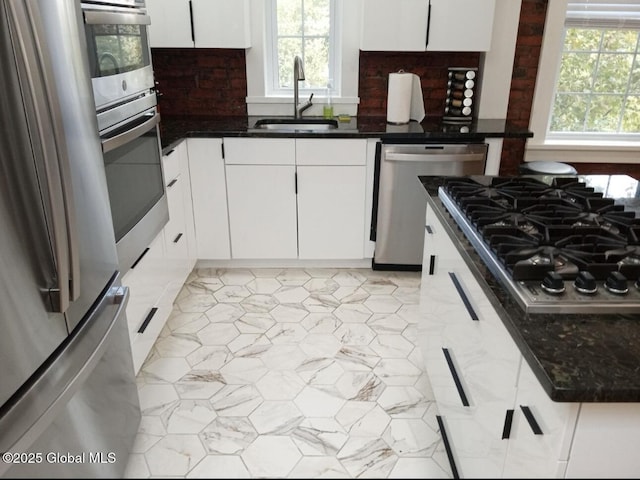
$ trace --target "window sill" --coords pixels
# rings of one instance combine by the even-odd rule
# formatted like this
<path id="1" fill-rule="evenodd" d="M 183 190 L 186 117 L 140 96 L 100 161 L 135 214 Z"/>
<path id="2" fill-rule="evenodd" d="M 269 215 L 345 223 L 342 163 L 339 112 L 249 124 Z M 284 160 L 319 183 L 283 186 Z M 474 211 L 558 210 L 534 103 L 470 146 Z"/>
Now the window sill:
<path id="1" fill-rule="evenodd" d="M 559 161 L 569 163 L 624 163 L 635 164 L 640 163 L 640 142 L 625 141 L 627 142 L 577 141 L 547 141 L 543 144 L 527 143 L 525 151 L 525 161 Z"/>

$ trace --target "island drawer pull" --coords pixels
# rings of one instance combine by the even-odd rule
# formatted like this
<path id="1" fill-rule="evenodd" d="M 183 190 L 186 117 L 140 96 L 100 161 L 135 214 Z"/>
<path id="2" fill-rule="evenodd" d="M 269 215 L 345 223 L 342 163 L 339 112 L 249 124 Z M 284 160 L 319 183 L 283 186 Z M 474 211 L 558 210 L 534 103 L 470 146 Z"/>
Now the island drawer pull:
<path id="1" fill-rule="evenodd" d="M 435 255 L 431 255 L 430 257 L 429 266 L 429 275 L 434 275 L 435 267 L 435 261 L 436 257 Z"/>
<path id="2" fill-rule="evenodd" d="M 514 411 L 513 409 L 507 409 L 506 411 L 505 420 L 503 428 L 502 439 L 509 439 L 512 426 Z"/>
<path id="3" fill-rule="evenodd" d="M 461 298 L 472 320 L 476 321 L 480 320 L 476 313 L 471 304 L 459 280 L 454 272 L 449 272 L 449 275 L 451 278 L 457 291 Z"/>
<path id="4" fill-rule="evenodd" d="M 158 310 L 158 308 L 156 307 L 152 307 L 150 311 L 141 325 L 137 331 L 137 333 L 144 333 L 150 322 Z"/>
<path id="5" fill-rule="evenodd" d="M 453 453 L 448 437 L 442 416 L 436 415 L 438 425 L 443 441 L 450 466 L 452 473 L 452 477 L 456 479 L 460 478 L 458 472 Z"/>
<path id="6" fill-rule="evenodd" d="M 448 348 L 442 348 L 448 366 L 452 375 L 455 384 L 458 392 L 461 399 L 462 405 L 467 407 L 470 406 L 468 399 L 465 392 L 454 364 L 450 353 Z"/>
<path id="7" fill-rule="evenodd" d="M 528 406 L 519 405 L 532 430 L 534 434 L 538 435 L 542 435 L 543 433 L 532 412 Z"/>

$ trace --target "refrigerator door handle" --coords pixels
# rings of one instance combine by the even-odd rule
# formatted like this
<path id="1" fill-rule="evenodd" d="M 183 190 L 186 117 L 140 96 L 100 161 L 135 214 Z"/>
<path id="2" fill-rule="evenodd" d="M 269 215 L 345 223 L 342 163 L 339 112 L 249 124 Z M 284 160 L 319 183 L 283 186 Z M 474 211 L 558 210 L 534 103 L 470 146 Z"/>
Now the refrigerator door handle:
<path id="1" fill-rule="evenodd" d="M 71 184 L 71 169 L 68 152 L 63 132 L 62 113 L 59 100 L 54 87 L 53 72 L 49 59 L 43 52 L 47 51 L 43 44 L 46 40 L 41 18 L 33 12 L 38 11 L 33 4 L 27 13 L 22 9 L 15 8 L 13 2 L 9 2 L 8 6 L 13 19 L 19 26 L 17 32 L 22 37 L 21 32 L 30 32 L 33 38 L 23 38 L 21 45 L 24 50 L 22 58 L 26 59 L 22 72 L 31 88 L 28 93 L 35 108 L 35 125 L 42 147 L 40 153 L 44 161 L 48 201 L 51 214 L 51 228 L 54 258 L 57 271 L 55 277 L 57 285 L 49 290 L 52 312 L 65 313 L 71 302 L 80 297 L 80 264 L 76 222 L 73 204 L 73 192 Z"/>

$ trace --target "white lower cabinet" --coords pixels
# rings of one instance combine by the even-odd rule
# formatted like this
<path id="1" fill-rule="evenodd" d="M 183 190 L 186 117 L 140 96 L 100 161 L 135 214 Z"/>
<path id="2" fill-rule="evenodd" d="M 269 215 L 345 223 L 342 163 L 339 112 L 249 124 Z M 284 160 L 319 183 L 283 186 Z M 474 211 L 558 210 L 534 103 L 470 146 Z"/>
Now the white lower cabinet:
<path id="1" fill-rule="evenodd" d="M 227 165 L 226 170 L 232 259 L 290 259 L 297 258 L 295 167 L 291 165 Z"/>
<path id="2" fill-rule="evenodd" d="M 196 258 L 201 259 L 227 259 L 231 258 L 229 235 L 229 225 L 227 205 L 227 193 L 225 175 L 225 167 L 222 152 L 222 139 L 218 138 L 187 138 L 188 159 L 195 230 Z"/>
<path id="3" fill-rule="evenodd" d="M 563 402 L 553 402 L 545 391 L 527 363 L 523 361 L 519 377 L 516 401 L 514 405 L 514 420 L 508 444 L 508 451 L 503 476 L 510 478 L 524 477 L 564 478 L 566 465 L 569 459 L 572 437 L 576 424 L 581 403 Z"/>
<path id="4" fill-rule="evenodd" d="M 230 138 L 224 138 L 224 144 L 231 252 L 232 259 L 364 259 L 365 239 L 365 211 L 367 171 L 367 139 Z"/>
<path id="5" fill-rule="evenodd" d="M 297 199 L 298 221 L 298 239 L 299 259 L 364 259 L 365 237 L 364 239 L 366 213 L 365 208 L 367 168 L 367 141 L 363 139 L 296 139 Z"/>
<path id="6" fill-rule="evenodd" d="M 170 273 L 165 264 L 164 239 L 164 232 L 160 232 L 138 263 L 123 276 L 122 283 L 129 288 L 130 295 L 126 310 L 129 328 L 135 372 L 138 372 L 166 321 L 170 312 L 170 308 L 160 308 L 161 299 L 167 285 L 171 279 Z"/>
<path id="7" fill-rule="evenodd" d="M 502 438 L 507 410 L 511 409 L 515 398 L 518 372 L 521 355 L 491 304 L 461 257 L 432 208 L 428 204 L 426 218 L 424 260 L 420 303 L 421 321 L 419 327 L 424 333 L 423 354 L 432 387 L 451 447 L 457 473 L 463 478 L 475 477 L 496 478 L 501 475 L 508 445 Z"/>
<path id="8" fill-rule="evenodd" d="M 129 326 L 135 372 L 139 371 L 171 313 L 174 301 L 195 264 L 195 255 L 192 238 L 194 229 L 186 143 L 182 142 L 174 149 L 163 156 L 162 162 L 169 213 L 169 221 L 150 245 L 138 263 L 123 276 L 123 284 L 129 287 L 130 298 L 126 309 Z"/>

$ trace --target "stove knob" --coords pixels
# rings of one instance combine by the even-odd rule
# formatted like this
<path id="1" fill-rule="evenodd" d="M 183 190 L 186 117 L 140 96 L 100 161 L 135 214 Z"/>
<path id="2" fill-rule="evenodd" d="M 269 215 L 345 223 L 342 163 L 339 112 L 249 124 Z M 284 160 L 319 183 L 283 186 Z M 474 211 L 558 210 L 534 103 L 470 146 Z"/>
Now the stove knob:
<path id="1" fill-rule="evenodd" d="M 548 293 L 558 295 L 564 293 L 565 289 L 564 282 L 562 276 L 558 273 L 554 271 L 549 271 L 545 276 L 541 284 L 542 289 Z"/>
<path id="2" fill-rule="evenodd" d="M 577 292 L 588 295 L 596 293 L 597 289 L 596 281 L 594 276 L 590 272 L 584 271 L 580 271 L 574 282 L 574 286 Z"/>
<path id="3" fill-rule="evenodd" d="M 618 271 L 613 271 L 607 278 L 604 285 L 607 290 L 612 293 L 622 295 L 628 293 L 627 278 Z"/>

